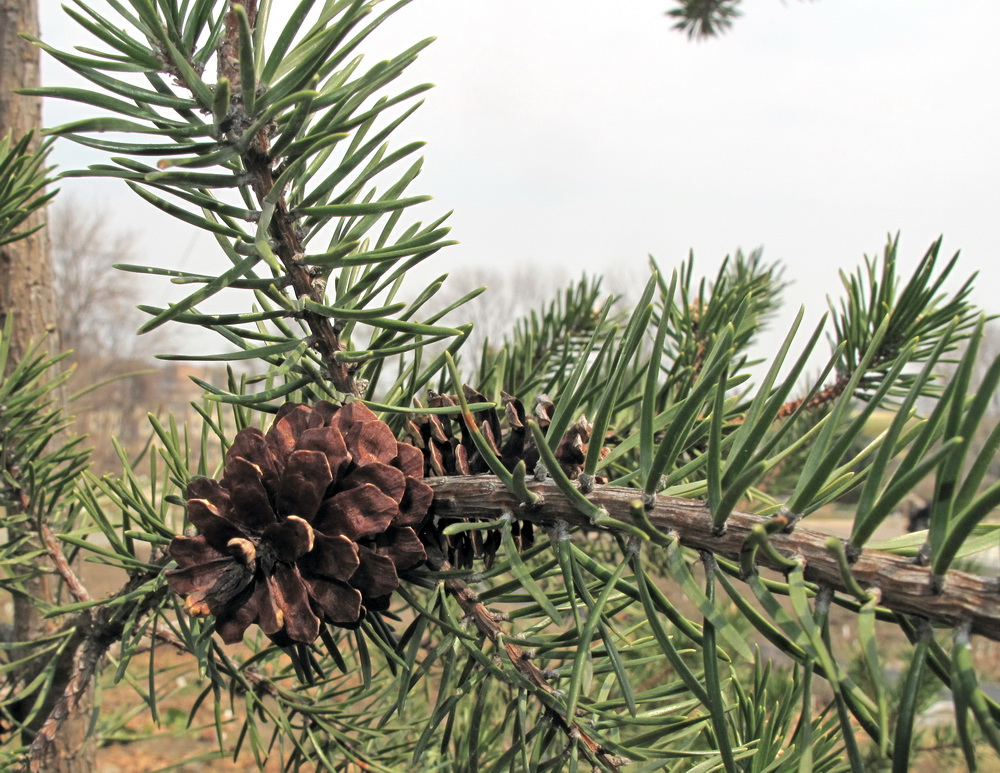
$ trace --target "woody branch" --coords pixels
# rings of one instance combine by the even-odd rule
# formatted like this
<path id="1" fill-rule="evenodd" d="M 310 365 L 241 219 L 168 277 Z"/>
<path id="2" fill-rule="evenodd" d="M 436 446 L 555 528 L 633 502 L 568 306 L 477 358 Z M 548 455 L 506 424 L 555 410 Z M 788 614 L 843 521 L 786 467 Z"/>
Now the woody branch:
<path id="1" fill-rule="evenodd" d="M 896 612 L 915 615 L 952 627 L 967 621 L 974 633 L 1000 642 L 1000 580 L 958 571 L 947 572 L 941 583 L 935 580 L 930 569 L 904 557 L 872 549 L 862 549 L 850 568 L 854 578 L 864 589 L 881 593 L 881 607 Z M 541 506 L 526 507 L 493 475 L 426 478 L 434 493 L 434 513 L 442 519 L 494 519 L 513 511 L 518 519 L 548 526 L 560 522 L 587 529 L 615 530 L 607 526 L 595 526 L 550 482 L 528 484 L 529 489 L 543 497 Z M 738 560 L 755 526 L 769 523 L 769 519 L 738 511 L 729 516 L 724 533 L 716 536 L 709 513 L 701 501 L 659 496 L 647 512 L 648 519 L 659 532 L 674 536 L 682 546 L 708 551 L 725 559 Z M 851 593 L 842 575 L 837 557 L 826 544 L 829 536 L 800 526 L 788 533 L 771 534 L 770 543 L 783 556 L 803 563 L 806 580 L 842 593 Z M 635 489 L 598 485 L 587 498 L 606 510 L 611 518 L 636 526 L 629 509 L 642 494 Z M 779 571 L 786 569 L 761 550 L 756 555 L 757 565 Z"/>
<path id="2" fill-rule="evenodd" d="M 295 215 L 290 210 L 283 191 L 277 198 L 268 231 L 276 254 L 297 297 L 323 303 L 323 285 L 301 261 L 304 247 L 296 226 Z M 305 309 L 301 315 L 310 331 L 313 343 L 322 358 L 329 377 L 336 389 L 347 394 L 360 395 L 363 387 L 354 376 L 354 367 L 337 359 L 346 348 L 340 338 L 340 331 L 335 321 Z M 253 138 L 249 148 L 242 156 L 242 161 L 255 196 L 261 205 L 272 192 L 275 184 L 274 162 L 270 154 L 269 130 L 266 126 Z M 238 113 L 244 111 L 242 95 L 238 49 L 238 18 L 231 3 L 226 18 L 226 33 L 219 49 L 218 64 L 219 79 L 228 78 L 233 91 L 232 110 Z M 257 0 L 246 0 L 240 4 L 245 9 L 252 30 L 256 25 Z M 234 127 L 252 124 L 252 116 L 230 115 Z"/>

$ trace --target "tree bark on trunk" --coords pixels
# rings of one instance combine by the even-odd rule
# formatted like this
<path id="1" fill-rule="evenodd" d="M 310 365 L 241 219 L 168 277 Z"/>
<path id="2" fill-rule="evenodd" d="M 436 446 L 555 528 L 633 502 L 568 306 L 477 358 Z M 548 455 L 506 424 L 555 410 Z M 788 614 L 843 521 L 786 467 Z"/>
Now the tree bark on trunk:
<path id="1" fill-rule="evenodd" d="M 17 364 L 29 343 L 47 337 L 50 350 L 59 350 L 48 230 L 40 229 L 31 235 L 0 247 L 0 328 L 11 315 L 10 364 Z M 19 34 L 39 35 L 37 0 L 0 0 L 0 134 L 10 132 L 15 140 L 31 132 L 35 132 L 33 148 L 37 146 L 41 125 L 41 99 L 14 93 L 16 89 L 40 86 L 40 58 L 38 49 L 23 39 Z M 87 740 L 92 699 L 86 699 L 64 726 L 64 732 L 41 763 L 43 770 L 59 773 L 83 773 L 94 768 L 94 745 Z M 53 573 L 47 568 L 25 583 L 26 595 L 14 597 L 13 637 L 19 641 L 31 641 L 47 631 L 52 622 L 43 620 L 36 600 L 52 602 L 56 590 Z M 26 729 L 23 741 L 30 743 L 69 676 L 68 663 L 59 663 L 52 685 L 53 695 L 47 697 L 38 721 Z M 28 231 L 44 222 L 47 215 L 43 209 L 34 212 L 20 229 Z"/>
<path id="2" fill-rule="evenodd" d="M 11 344 L 12 360 L 17 361 L 29 341 L 55 332 L 55 303 L 53 293 L 48 231 L 42 229 L 28 237 L 0 247 L 0 326 L 12 311 L 14 327 Z M 19 32 L 38 36 L 37 0 L 0 0 L 0 133 L 11 132 L 16 139 L 32 131 L 37 133 L 41 126 L 41 102 L 39 98 L 15 94 L 14 89 L 40 86 L 39 50 L 21 38 Z M 45 220 L 44 211 L 36 211 L 21 228 L 28 231 Z"/>

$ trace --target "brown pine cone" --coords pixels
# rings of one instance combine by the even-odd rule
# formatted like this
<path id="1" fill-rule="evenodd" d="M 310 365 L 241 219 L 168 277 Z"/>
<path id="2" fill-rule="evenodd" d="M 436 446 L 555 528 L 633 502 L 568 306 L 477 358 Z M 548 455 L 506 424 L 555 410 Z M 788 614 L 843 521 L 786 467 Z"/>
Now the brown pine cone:
<path id="1" fill-rule="evenodd" d="M 461 415 L 424 414 L 410 424 L 409 433 L 413 441 L 423 452 L 426 476 L 444 476 L 488 473 L 490 469 L 476 447 Z M 534 474 L 540 456 L 527 424 L 528 417 L 519 398 L 503 393 L 504 422 L 494 407 L 473 413 L 479 431 L 505 467 L 510 471 L 523 459 L 528 474 Z M 470 531 L 446 537 L 431 525 L 421 536 L 426 544 L 437 544 L 453 566 L 469 567 L 474 558 L 483 558 L 489 565 L 500 544 L 499 532 Z M 582 473 L 592 426 L 582 417 L 569 427 L 554 453 L 563 471 L 573 480 Z M 539 395 L 531 418 L 546 432 L 556 407 L 545 395 Z M 514 521 L 511 526 L 514 539 L 519 548 L 529 548 L 533 543 L 532 523 Z M 458 406 L 457 397 L 430 392 L 428 407 Z M 465 385 L 463 391 L 468 403 L 490 402 L 482 394 Z"/>
<path id="2" fill-rule="evenodd" d="M 291 403 L 282 406 L 267 434 L 251 427 L 238 433 L 227 455 L 222 479 L 197 478 L 188 485 L 188 516 L 200 534 L 194 537 L 176 536 L 168 549 L 179 568 L 166 573 L 170 588 L 185 598 L 185 607 L 193 616 L 215 615 L 217 630 L 227 644 L 240 641 L 249 626 L 255 623 L 278 644 L 314 641 L 323 622 L 349 627 L 363 619 L 367 608 L 384 609 L 399 583 L 399 572 L 419 564 L 427 556 L 417 535 L 433 498 L 432 490 L 423 481 L 423 458 L 418 448 L 396 441 L 390 428 L 360 402 L 340 407 L 322 401 L 312 407 Z"/>
<path id="3" fill-rule="evenodd" d="M 489 473 L 489 467 L 479 453 L 460 414 L 448 415 L 424 414 L 410 424 L 409 433 L 414 443 L 424 454 L 426 476 L 441 476 Z M 539 454 L 527 425 L 528 417 L 522 403 L 518 398 L 502 393 L 506 430 L 495 407 L 476 412 L 472 414 L 481 433 L 506 468 L 511 471 L 523 459 L 528 474 L 533 474 L 539 459 Z M 584 416 L 568 428 L 555 452 L 556 459 L 567 476 L 574 479 L 581 474 L 590 439 L 591 426 Z M 531 418 L 547 431 L 556 406 L 544 395 L 539 395 Z M 458 406 L 457 397 L 430 392 L 429 407 Z M 465 385 L 463 391 L 468 402 L 488 402 L 485 396 Z M 602 456 L 608 452 L 602 449 Z"/>

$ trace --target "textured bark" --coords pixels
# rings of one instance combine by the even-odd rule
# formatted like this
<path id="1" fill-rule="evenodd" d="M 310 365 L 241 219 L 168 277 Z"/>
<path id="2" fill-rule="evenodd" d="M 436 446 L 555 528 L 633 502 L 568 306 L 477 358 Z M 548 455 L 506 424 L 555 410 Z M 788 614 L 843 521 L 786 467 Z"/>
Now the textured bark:
<path id="1" fill-rule="evenodd" d="M 305 251 L 283 191 L 277 199 L 269 228 L 275 254 L 282 264 L 297 298 L 323 303 L 325 282 L 299 261 Z M 358 365 L 341 362 L 337 355 L 346 349 L 339 336 L 344 325 L 305 309 L 301 315 L 309 328 L 314 346 L 321 356 L 331 381 L 338 391 L 357 396 L 363 395 L 364 385 L 354 377 Z M 237 127 L 249 125 L 255 116 L 248 116 L 244 110 L 238 52 L 238 20 L 231 9 L 226 18 L 226 32 L 220 44 L 218 62 L 219 79 L 228 78 L 233 90 L 233 101 L 229 117 Z M 268 131 L 266 127 L 254 137 L 251 146 L 241 159 L 259 205 L 272 193 L 276 176 L 273 160 L 270 155 Z M 241 3 L 247 14 L 252 29 L 256 25 L 257 0 L 246 0 Z"/>
<path id="2" fill-rule="evenodd" d="M 930 569 L 901 556 L 864 548 L 850 567 L 854 578 L 865 590 L 881 592 L 881 608 L 922 617 L 952 627 L 970 623 L 972 632 L 1000 642 L 1000 580 L 959 571 L 948 572 L 941 583 L 935 582 Z M 459 476 L 425 479 L 434 490 L 434 513 L 439 517 L 460 519 L 473 518 L 496 519 L 506 511 L 516 518 L 548 526 L 561 521 L 576 526 L 613 531 L 612 527 L 596 527 L 561 494 L 555 483 L 529 483 L 527 488 L 544 498 L 536 505 L 525 508 L 494 476 Z M 645 512 L 658 531 L 677 538 L 681 545 L 710 552 L 725 559 L 738 560 L 754 526 L 770 521 L 749 513 L 733 512 L 722 535 L 714 535 L 710 516 L 702 502 L 670 497 L 659 497 Z M 825 544 L 830 536 L 798 526 L 792 532 L 771 534 L 770 542 L 785 558 L 803 562 L 805 579 L 843 593 L 850 593 L 839 569 L 837 558 Z M 641 498 L 641 491 L 621 487 L 597 486 L 587 499 L 605 509 L 610 517 L 631 525 L 630 505 Z M 786 570 L 763 551 L 756 552 L 757 565 L 780 571 Z"/>
<path id="3" fill-rule="evenodd" d="M 51 330 L 56 315 L 52 293 L 47 232 L 43 229 L 30 236 L 0 247 L 0 325 L 5 324 L 9 315 L 14 313 L 10 363 L 17 364 L 29 341 Z M 13 89 L 38 86 L 40 82 L 38 50 L 19 37 L 19 32 L 38 34 L 37 0 L 0 0 L 0 132 L 11 132 L 16 139 L 41 127 L 41 99 L 14 94 Z M 44 629 L 40 616 L 29 598 L 16 597 L 14 601 L 14 629 L 17 640 L 35 639 Z M 52 596 L 48 578 L 44 575 L 31 582 L 29 590 L 33 596 L 51 602 Z M 22 227 L 29 231 L 43 220 L 44 214 L 36 211 Z"/>
<path id="4" fill-rule="evenodd" d="M 58 340 L 48 231 L 42 229 L 31 235 L 0 247 L 0 326 L 13 314 L 10 363 L 16 363 L 30 342 L 48 336 L 50 349 L 58 349 Z M 41 127 L 41 103 L 39 99 L 14 93 L 15 89 L 40 86 L 39 50 L 20 37 L 20 33 L 39 36 L 37 0 L 0 0 L 0 132 L 11 132 L 15 140 L 30 132 L 38 132 Z M 93 770 L 94 746 L 87 740 L 91 690 L 89 684 L 76 711 L 64 724 L 64 730 L 59 739 L 39 762 L 39 770 L 76 773 Z M 46 631 L 51 622 L 42 620 L 35 600 L 51 601 L 53 597 L 52 575 L 46 572 L 24 584 L 28 595 L 14 598 L 14 635 L 17 640 L 30 641 Z M 46 703 L 46 708 L 60 696 L 63 684 L 70 678 L 69 662 L 59 662 L 52 685 L 54 693 Z M 45 221 L 45 211 L 38 210 L 21 227 L 29 230 Z M 34 736 L 35 727 L 25 730 L 25 740 L 30 742 Z"/>
<path id="5" fill-rule="evenodd" d="M 14 332 L 11 343 L 12 359 L 16 361 L 29 341 L 55 331 L 55 315 L 48 233 L 44 228 L 31 236 L 0 247 L 0 326 L 14 310 Z M 39 86 L 39 51 L 20 37 L 18 32 L 38 35 L 37 0 L 0 0 L 0 133 L 12 132 L 15 139 L 41 128 L 41 104 L 39 98 L 15 94 L 14 89 Z M 45 220 L 44 211 L 36 211 L 21 228 L 28 231 Z"/>

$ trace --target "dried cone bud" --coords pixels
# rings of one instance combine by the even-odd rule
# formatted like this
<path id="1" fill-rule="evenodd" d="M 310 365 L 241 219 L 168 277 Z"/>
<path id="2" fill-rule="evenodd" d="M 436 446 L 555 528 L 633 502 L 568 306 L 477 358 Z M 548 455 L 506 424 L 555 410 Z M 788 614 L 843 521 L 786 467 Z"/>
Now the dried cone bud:
<path id="1" fill-rule="evenodd" d="M 492 408 L 474 413 L 473 418 L 481 434 L 504 466 L 511 471 L 521 461 L 525 462 L 527 472 L 533 475 L 540 457 L 528 428 L 528 420 L 534 420 L 547 433 L 556 407 L 546 395 L 539 395 L 530 417 L 518 398 L 502 393 L 503 422 L 497 410 Z M 422 450 L 426 474 L 430 476 L 444 476 L 488 473 L 490 469 L 465 427 L 465 420 L 458 413 L 451 415 L 425 414 L 410 424 L 409 432 L 415 443 Z M 469 567 L 474 558 L 483 558 L 488 564 L 499 547 L 500 537 L 497 531 L 472 531 L 446 537 L 431 525 L 420 535 L 427 545 L 436 543 L 452 565 Z M 592 429 L 584 416 L 566 430 L 554 454 L 566 476 L 575 479 L 582 473 Z M 515 522 L 511 526 L 515 544 L 526 549 L 533 544 L 533 528 L 530 522 Z M 459 402 L 456 397 L 430 392 L 429 407 L 457 406 Z M 462 390 L 469 403 L 489 402 L 485 396 L 466 385 Z M 602 448 L 602 458 L 609 451 Z M 606 482 L 601 477 L 596 482 Z"/>
<path id="2" fill-rule="evenodd" d="M 529 419 L 538 423 L 543 432 L 547 431 L 556 407 L 546 395 L 539 395 L 530 417 L 518 398 L 502 393 L 504 421 L 495 408 L 474 412 L 473 417 L 481 434 L 507 469 L 511 470 L 523 460 L 530 475 L 534 472 L 540 456 L 526 425 Z M 451 415 L 425 414 L 410 425 L 409 431 L 414 442 L 423 452 L 426 474 L 430 476 L 445 476 L 489 473 L 489 467 L 480 454 L 459 413 Z M 554 454 L 567 476 L 574 479 L 581 474 L 593 426 L 582 416 L 575 424 L 569 426 Z M 429 407 L 458 406 L 456 397 L 430 392 Z M 463 389 L 467 402 L 490 402 L 485 396 L 466 385 Z M 609 452 L 602 449 L 602 457 Z"/>
<path id="3" fill-rule="evenodd" d="M 179 568 L 166 573 L 171 589 L 185 597 L 184 607 L 193 615 L 215 615 L 217 630 L 227 644 L 240 641 L 249 626 L 257 623 L 277 644 L 314 641 L 323 621 L 349 627 L 363 618 L 367 608 L 384 609 L 399 583 L 399 573 L 425 560 L 425 551 L 417 535 L 429 509 L 433 492 L 423 481 L 423 456 L 416 447 L 397 442 L 389 427 L 360 402 L 338 407 L 323 401 L 312 407 L 298 404 L 283 405 L 267 434 L 251 427 L 238 433 L 228 453 L 221 480 L 198 478 L 188 485 L 188 514 L 199 536 L 174 538 L 169 551 Z"/>

